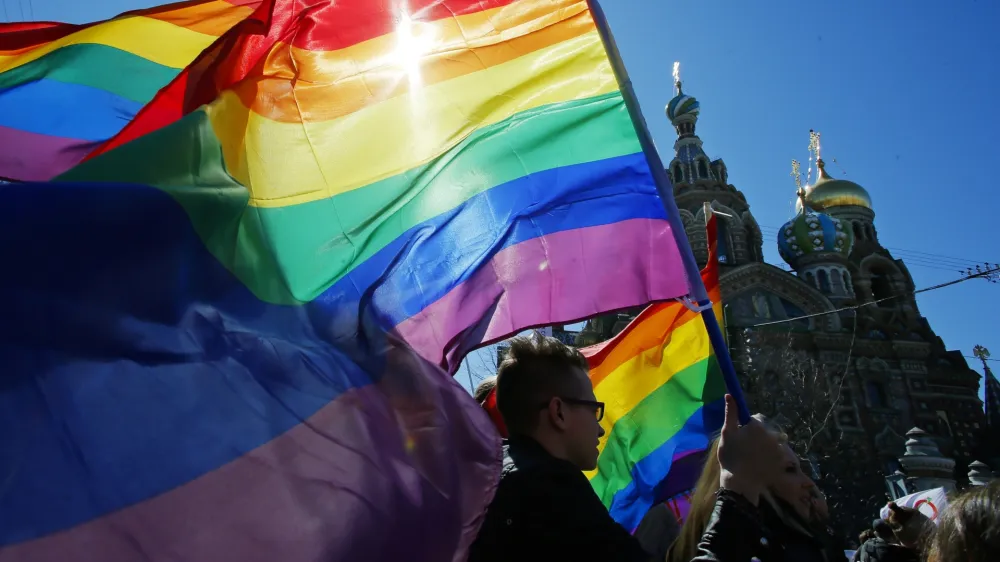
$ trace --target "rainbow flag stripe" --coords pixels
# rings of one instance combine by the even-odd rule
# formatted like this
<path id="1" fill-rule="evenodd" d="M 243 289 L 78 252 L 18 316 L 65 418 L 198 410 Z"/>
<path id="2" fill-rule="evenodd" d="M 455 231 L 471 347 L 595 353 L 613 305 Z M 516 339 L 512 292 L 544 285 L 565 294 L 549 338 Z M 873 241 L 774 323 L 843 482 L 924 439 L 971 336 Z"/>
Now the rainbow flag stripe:
<path id="1" fill-rule="evenodd" d="M 253 12 L 261 0 L 196 0 L 126 13 L 109 20 L 83 25 L 44 22 L 0 24 L 0 147 L 0 177 L 29 181 L 46 180 L 64 172 L 101 144 L 119 132 L 153 96 L 206 48 L 234 25 Z"/>
<path id="2" fill-rule="evenodd" d="M 170 558 L 193 560 L 462 560 L 499 475 L 499 440 L 487 416 L 448 375 L 469 348 L 534 325 L 556 323 L 688 293 L 680 251 L 660 197 L 640 132 L 635 126 L 588 2 L 564 0 L 411 0 L 407 14 L 370 0 L 269 0 L 206 49 L 111 139 L 55 182 L 1 186 L 0 233 L 32 243 L 0 246 L 0 260 L 20 273 L 0 278 L 7 306 L 0 320 L 0 364 L 6 365 L 0 395 L 0 428 L 17 438 L 0 440 L 0 460 L 13 459 L 32 470 L 12 471 L 0 503 L 1 560 L 116 560 Z"/>
<path id="3" fill-rule="evenodd" d="M 635 529 L 650 507 L 693 487 L 701 470 L 702 456 L 713 434 L 721 428 L 724 412 L 725 385 L 701 315 L 690 310 L 681 302 L 666 302 L 650 306 L 612 340 L 582 350 L 591 366 L 590 376 L 598 399 L 607 405 L 602 425 L 607 432 L 600 442 L 598 468 L 588 475 L 595 489 L 616 520 L 628 529 Z M 722 309 L 718 275 L 715 216 L 709 220 L 710 256 L 701 275 L 721 326 Z"/>

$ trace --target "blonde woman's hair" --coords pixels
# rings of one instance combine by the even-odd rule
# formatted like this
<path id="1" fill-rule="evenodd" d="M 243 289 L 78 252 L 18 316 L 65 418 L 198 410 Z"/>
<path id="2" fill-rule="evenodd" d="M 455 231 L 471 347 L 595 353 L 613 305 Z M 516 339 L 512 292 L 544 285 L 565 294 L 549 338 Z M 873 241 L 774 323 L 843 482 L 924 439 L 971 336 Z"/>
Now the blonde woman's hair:
<path id="1" fill-rule="evenodd" d="M 697 555 L 697 549 L 715 506 L 721 473 L 721 468 L 718 461 L 718 450 L 720 439 L 717 435 L 712 441 L 707 452 L 703 469 L 697 481 L 690 502 L 690 510 L 677 538 L 671 546 L 666 557 L 666 562 L 688 562 Z M 758 413 L 753 417 L 762 423 L 783 442 L 787 442 L 787 436 L 780 427 Z"/>

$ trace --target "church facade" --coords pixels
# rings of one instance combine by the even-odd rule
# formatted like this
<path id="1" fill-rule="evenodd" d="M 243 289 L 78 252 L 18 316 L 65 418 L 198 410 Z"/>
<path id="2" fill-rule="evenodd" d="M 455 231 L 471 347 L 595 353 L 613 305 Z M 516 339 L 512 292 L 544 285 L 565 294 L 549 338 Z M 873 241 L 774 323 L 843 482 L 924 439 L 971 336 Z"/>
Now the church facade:
<path id="1" fill-rule="evenodd" d="M 678 82 L 678 93 L 665 110 L 677 133 L 674 155 L 667 168 L 692 251 L 702 265 L 707 258 L 704 203 L 710 204 L 719 222 L 719 256 L 726 329 L 734 361 L 745 381 L 754 359 L 771 353 L 785 357 L 789 350 L 823 367 L 829 416 L 827 442 L 836 441 L 837 454 L 811 455 L 813 472 L 822 480 L 836 476 L 836 490 L 824 489 L 866 522 L 885 500 L 885 477 L 902 468 L 897 460 L 905 451 L 906 433 L 918 426 L 935 440 L 943 454 L 956 459 L 956 477 L 961 480 L 977 452 L 976 436 L 985 422 L 978 390 L 979 375 L 968 366 L 961 352 L 948 350 L 920 312 L 913 294 L 915 287 L 907 266 L 880 243 L 873 200 L 863 187 L 849 180 L 832 178 L 818 157 L 818 180 L 799 190 L 798 212 L 778 232 L 779 252 L 792 271 L 764 262 L 763 236 L 745 195 L 730 183 L 725 162 L 708 156 L 696 131 L 700 107 L 696 99 L 683 93 Z M 606 340 L 626 326 L 638 310 L 593 317 L 576 338 L 576 345 L 585 346 Z M 756 389 L 744 384 L 752 407 Z"/>

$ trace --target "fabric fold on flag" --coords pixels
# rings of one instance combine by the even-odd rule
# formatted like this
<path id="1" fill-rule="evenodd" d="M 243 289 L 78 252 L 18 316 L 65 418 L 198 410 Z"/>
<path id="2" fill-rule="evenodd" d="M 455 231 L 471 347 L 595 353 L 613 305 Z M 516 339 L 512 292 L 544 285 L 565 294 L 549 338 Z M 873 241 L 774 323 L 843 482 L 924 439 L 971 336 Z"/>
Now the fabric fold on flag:
<path id="1" fill-rule="evenodd" d="M 664 302 L 649 306 L 612 340 L 580 350 L 590 363 L 590 376 L 597 399 L 606 405 L 603 426 L 606 432 L 599 445 L 598 468 L 587 476 L 616 521 L 629 529 L 635 529 L 652 505 L 665 501 L 693 488 L 701 471 L 704 455 L 712 437 L 720 430 L 724 415 L 725 384 L 701 314 L 691 311 L 682 302 Z M 710 214 L 707 224 L 710 255 L 701 275 L 717 318 L 722 324 L 722 310 L 717 253 L 716 218 Z"/>
<path id="2" fill-rule="evenodd" d="M 0 23 L 0 146 L 0 177 L 26 181 L 48 180 L 71 167 L 120 131 L 153 96 L 218 38 L 252 12 L 262 0 L 196 0 L 125 13 L 106 21 L 82 25 L 46 22 Z"/>

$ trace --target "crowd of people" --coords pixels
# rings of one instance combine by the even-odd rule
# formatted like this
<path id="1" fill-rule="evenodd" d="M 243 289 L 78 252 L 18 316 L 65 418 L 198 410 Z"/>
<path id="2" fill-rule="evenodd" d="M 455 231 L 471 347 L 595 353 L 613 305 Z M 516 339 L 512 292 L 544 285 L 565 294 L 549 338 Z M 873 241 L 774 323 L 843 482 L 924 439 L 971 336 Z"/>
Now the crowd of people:
<path id="1" fill-rule="evenodd" d="M 665 503 L 652 508 L 633 534 L 614 521 L 583 473 L 596 468 L 605 405 L 597 401 L 588 377 L 588 364 L 579 352 L 553 338 L 536 335 L 513 339 L 495 378 L 488 379 L 476 390 L 475 398 L 489 410 L 506 440 L 500 482 L 469 555 L 469 562 L 544 560 L 600 561 L 735 562 L 845 562 L 848 555 L 828 523 L 830 515 L 824 496 L 808 474 L 781 429 L 757 414 L 743 426 L 737 420 L 737 406 L 731 395 L 726 397 L 725 420 L 719 436 L 713 441 L 691 499 L 690 511 L 681 526 Z M 869 562 L 926 561 L 931 562 L 973 562 L 1000 561 L 1000 482 L 961 494 L 934 523 L 915 509 L 890 504 L 888 521 L 878 520 L 862 536 L 854 561 Z"/>

